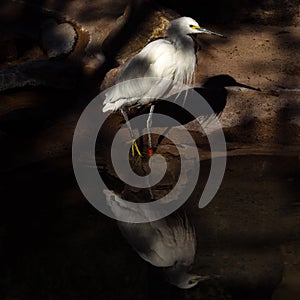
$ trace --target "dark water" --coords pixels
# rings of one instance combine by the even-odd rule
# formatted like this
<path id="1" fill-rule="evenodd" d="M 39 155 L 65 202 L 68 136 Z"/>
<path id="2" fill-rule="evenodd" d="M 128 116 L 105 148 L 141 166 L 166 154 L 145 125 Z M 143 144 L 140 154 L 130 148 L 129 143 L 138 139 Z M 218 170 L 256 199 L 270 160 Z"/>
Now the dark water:
<path id="1" fill-rule="evenodd" d="M 190 290 L 181 290 L 172 286 L 165 281 L 159 268 L 153 267 L 138 256 L 123 237 L 115 221 L 103 215 L 90 205 L 80 192 L 74 178 L 70 157 L 50 159 L 29 168 L 22 168 L 6 174 L 1 183 L 1 196 L 0 257 L 1 263 L 0 286 L 1 299 L 189 299 L 296 299 L 300 294 L 299 288 L 300 268 L 300 244 L 299 159 L 295 156 L 239 156 L 229 157 L 224 180 L 216 196 L 210 204 L 201 210 L 197 206 L 210 165 L 209 161 L 201 162 L 201 174 L 198 185 L 190 198 L 180 210 L 185 212 L 190 222 L 195 228 L 197 240 L 197 249 L 192 271 L 198 274 L 209 275 L 218 275 L 218 277 L 200 283 Z M 137 198 L 142 192 L 122 185 L 103 172 L 101 173 L 119 192 L 123 190 Z"/>

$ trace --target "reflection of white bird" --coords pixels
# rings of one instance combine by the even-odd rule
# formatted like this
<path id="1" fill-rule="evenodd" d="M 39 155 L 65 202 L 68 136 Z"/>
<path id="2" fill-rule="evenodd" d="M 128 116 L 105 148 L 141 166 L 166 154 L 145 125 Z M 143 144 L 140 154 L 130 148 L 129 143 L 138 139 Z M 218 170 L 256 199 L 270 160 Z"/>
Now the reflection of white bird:
<path id="1" fill-rule="evenodd" d="M 207 276 L 200 276 L 189 273 L 195 257 L 196 249 L 196 238 L 194 228 L 190 225 L 186 216 L 183 218 L 177 215 L 174 217 L 169 217 L 157 221 L 145 223 L 132 223 L 118 222 L 118 225 L 123 235 L 132 247 L 144 260 L 157 267 L 161 267 L 168 282 L 180 288 L 187 289 L 195 286 L 198 282 L 210 278 Z M 104 190 L 105 195 L 113 213 L 117 216 L 121 213 L 120 209 L 125 207 L 119 202 L 119 198 L 112 192 L 108 190 Z"/>
<path id="2" fill-rule="evenodd" d="M 193 40 L 190 34 L 204 33 L 223 36 L 200 27 L 196 21 L 188 17 L 182 17 L 170 22 L 170 25 L 167 31 L 167 38 L 154 41 L 145 46 L 139 53 L 130 60 L 121 71 L 117 80 L 117 83 L 123 82 L 127 80 L 139 78 L 162 78 L 172 80 L 179 90 L 185 84 L 190 84 L 193 80 L 196 63 L 196 59 Z M 153 103 L 155 99 L 162 98 L 171 87 L 167 84 L 157 81 L 149 80 L 149 83 L 138 84 L 134 81 L 127 82 L 110 90 L 107 94 L 104 103 L 103 112 L 110 111 L 116 111 L 120 109 L 130 130 L 131 137 L 133 140 L 132 150 L 136 149 L 139 153 L 127 115 L 124 109 L 126 107 L 139 106 L 152 103 L 147 121 L 147 128 L 149 143 L 149 148 L 148 153 L 152 152 L 152 146 L 150 132 L 151 123 L 154 107 Z"/>
<path id="3" fill-rule="evenodd" d="M 188 273 L 194 260 L 196 248 L 196 239 L 194 230 L 189 224 L 187 218 L 183 219 L 178 217 L 172 224 L 169 224 L 167 220 L 163 219 L 158 221 L 141 224 L 136 224 L 119 222 L 119 227 L 123 235 L 128 242 L 139 255 L 144 260 L 157 267 L 162 267 L 167 281 L 180 288 L 187 289 L 195 286 L 198 282 L 207 278 L 206 276 L 200 276 Z"/>

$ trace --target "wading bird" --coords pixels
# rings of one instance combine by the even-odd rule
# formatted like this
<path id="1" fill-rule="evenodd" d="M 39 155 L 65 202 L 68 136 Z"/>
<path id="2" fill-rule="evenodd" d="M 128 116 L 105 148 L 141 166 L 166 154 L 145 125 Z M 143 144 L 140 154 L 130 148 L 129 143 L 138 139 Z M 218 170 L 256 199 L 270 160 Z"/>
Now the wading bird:
<path id="1" fill-rule="evenodd" d="M 103 112 L 120 110 L 123 115 L 129 129 L 132 141 L 132 152 L 133 156 L 135 148 L 140 156 L 141 154 L 136 143 L 132 129 L 125 109 L 127 108 L 151 104 L 149 115 L 147 121 L 147 129 L 149 145 L 148 152 L 150 155 L 153 151 L 150 130 L 152 123 L 152 117 L 154 109 L 154 102 L 163 97 L 174 87 L 180 90 L 184 84 L 190 85 L 193 82 L 196 65 L 196 59 L 194 41 L 190 35 L 204 33 L 224 37 L 223 35 L 213 32 L 201 27 L 195 20 L 189 17 L 181 17 L 170 22 L 166 38 L 153 41 L 148 44 L 136 55 L 128 61 L 120 72 L 117 81 L 118 84 L 107 92 L 106 97 L 104 101 Z M 134 80 L 139 78 L 150 78 L 141 83 Z M 165 85 L 163 80 L 159 81 L 159 79 L 168 79 Z M 169 83 L 170 79 L 173 83 L 171 87 Z M 150 79 L 156 78 L 156 82 Z"/>
<path id="2" fill-rule="evenodd" d="M 131 223 L 118 221 L 118 226 L 124 237 L 138 255 L 153 266 L 161 268 L 166 281 L 180 288 L 185 289 L 191 288 L 201 281 L 211 278 L 209 275 L 199 275 L 191 273 L 191 269 L 194 262 L 196 251 L 196 236 L 194 228 L 190 223 L 186 215 L 182 216 L 175 214 L 156 221 L 144 223 Z M 114 215 L 118 218 L 124 213 L 124 209 L 130 211 L 130 207 L 126 207 L 126 202 L 122 202 L 119 197 L 109 190 L 103 190 L 106 200 Z M 146 216 L 147 212 L 142 210 L 136 212 Z"/>

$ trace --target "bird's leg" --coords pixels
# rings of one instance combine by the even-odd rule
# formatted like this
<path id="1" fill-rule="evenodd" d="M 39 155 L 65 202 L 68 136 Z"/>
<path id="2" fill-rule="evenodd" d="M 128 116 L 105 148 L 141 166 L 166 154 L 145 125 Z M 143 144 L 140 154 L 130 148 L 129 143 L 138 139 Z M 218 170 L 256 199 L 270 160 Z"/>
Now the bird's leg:
<path id="1" fill-rule="evenodd" d="M 153 152 L 152 146 L 152 142 L 150 129 L 152 125 L 152 117 L 154 109 L 154 105 L 151 105 L 150 110 L 147 121 L 147 126 L 148 142 L 148 150 L 149 156 L 152 156 Z"/>
<path id="2" fill-rule="evenodd" d="M 127 127 L 129 128 L 131 140 L 132 142 L 131 150 L 132 152 L 132 156 L 136 155 L 135 154 L 135 150 L 136 150 L 139 156 L 143 156 L 142 155 L 137 145 L 132 128 L 129 121 L 128 117 L 126 113 L 123 109 L 120 109 L 121 113 L 122 113 L 124 118 L 126 122 Z"/>
<path id="3" fill-rule="evenodd" d="M 134 141 L 135 137 L 134 139 L 134 134 L 130 123 L 128 117 L 126 113 L 123 109 L 120 109 L 122 114 L 123 114 L 123 116 L 126 122 L 127 127 L 129 128 L 131 139 L 133 139 Z"/>

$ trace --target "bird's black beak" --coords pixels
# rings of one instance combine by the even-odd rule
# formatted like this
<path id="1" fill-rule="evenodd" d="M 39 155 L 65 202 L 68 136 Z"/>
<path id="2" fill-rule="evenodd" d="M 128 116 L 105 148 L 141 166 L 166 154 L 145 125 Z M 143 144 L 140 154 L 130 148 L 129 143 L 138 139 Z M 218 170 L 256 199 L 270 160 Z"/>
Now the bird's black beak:
<path id="1" fill-rule="evenodd" d="M 204 33 L 217 36 L 224 38 L 225 38 L 227 37 L 223 35 L 212 31 L 206 29 L 201 27 L 198 28 L 199 33 Z"/>
<path id="2" fill-rule="evenodd" d="M 195 279 L 199 282 L 205 281 L 211 278 L 211 276 L 207 275 L 203 276 L 197 276 Z"/>
<path id="3" fill-rule="evenodd" d="M 250 90 L 261 91 L 261 89 L 260 88 L 256 88 L 251 86 L 239 83 L 237 83 L 236 86 L 238 87 L 245 88 Z"/>

